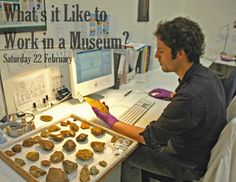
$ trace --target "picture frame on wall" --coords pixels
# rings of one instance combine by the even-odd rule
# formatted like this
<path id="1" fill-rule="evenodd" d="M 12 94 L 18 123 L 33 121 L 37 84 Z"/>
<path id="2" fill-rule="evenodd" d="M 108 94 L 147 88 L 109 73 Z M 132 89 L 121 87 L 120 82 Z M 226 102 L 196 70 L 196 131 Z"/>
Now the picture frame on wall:
<path id="1" fill-rule="evenodd" d="M 150 1 L 148 0 L 138 0 L 138 22 L 148 22 L 149 20 L 149 7 Z"/>
<path id="2" fill-rule="evenodd" d="M 38 31 L 42 31 L 47 30 L 46 19 L 46 11 L 45 0 L 0 0 L 0 34 L 8 32 L 23 32 Z"/>

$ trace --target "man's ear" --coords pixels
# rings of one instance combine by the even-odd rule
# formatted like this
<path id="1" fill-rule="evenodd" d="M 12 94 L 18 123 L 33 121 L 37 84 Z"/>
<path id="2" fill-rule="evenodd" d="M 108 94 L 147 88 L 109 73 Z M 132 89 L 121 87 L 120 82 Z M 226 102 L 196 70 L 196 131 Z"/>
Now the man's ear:
<path id="1" fill-rule="evenodd" d="M 178 51 L 177 56 L 178 57 L 183 57 L 181 58 L 186 57 L 186 54 L 184 50 L 182 49 Z"/>
<path id="2" fill-rule="evenodd" d="M 176 56 L 176 58 L 178 58 L 180 60 L 185 60 L 189 61 L 188 58 L 188 57 L 183 49 L 182 49 L 180 50 L 179 50 Z"/>

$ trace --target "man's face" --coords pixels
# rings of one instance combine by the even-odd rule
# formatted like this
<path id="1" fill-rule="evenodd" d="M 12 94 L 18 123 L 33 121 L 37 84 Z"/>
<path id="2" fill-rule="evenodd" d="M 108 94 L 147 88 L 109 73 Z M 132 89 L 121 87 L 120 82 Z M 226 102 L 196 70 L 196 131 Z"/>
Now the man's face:
<path id="1" fill-rule="evenodd" d="M 171 48 L 164 44 L 163 40 L 162 42 L 158 37 L 157 40 L 157 48 L 156 52 L 155 57 L 156 58 L 158 59 L 162 69 L 165 72 L 176 72 L 178 61 L 176 59 L 172 59 Z"/>

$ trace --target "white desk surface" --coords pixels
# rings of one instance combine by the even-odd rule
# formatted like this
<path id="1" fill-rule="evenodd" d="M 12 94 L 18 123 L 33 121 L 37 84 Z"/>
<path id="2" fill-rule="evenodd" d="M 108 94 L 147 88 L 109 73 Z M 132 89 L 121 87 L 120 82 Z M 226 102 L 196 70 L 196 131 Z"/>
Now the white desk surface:
<path id="1" fill-rule="evenodd" d="M 214 59 L 214 63 L 219 64 L 225 65 L 229 66 L 236 67 L 236 61 L 224 61 L 219 58 L 218 57 L 215 61 Z"/>
<path id="2" fill-rule="evenodd" d="M 145 74 L 136 75 L 136 79 L 127 84 L 121 85 L 120 89 L 116 90 L 112 89 L 107 89 L 99 93 L 105 96 L 104 100 L 109 107 L 111 113 L 117 117 L 119 116 L 126 110 L 131 106 L 138 100 L 143 97 L 149 97 L 147 93 L 151 90 L 159 87 L 168 89 L 174 91 L 178 84 L 178 77 L 173 73 L 164 73 L 161 69 L 157 69 L 157 70 L 149 72 Z M 86 119 L 89 120 L 96 118 L 96 117 L 91 108 L 86 102 L 80 103 L 76 100 L 72 99 L 62 103 L 48 110 L 43 113 L 36 115 L 35 120 L 36 129 L 37 128 L 45 127 L 45 125 L 51 125 L 52 123 L 47 123 L 40 121 L 39 117 L 43 114 L 48 114 L 54 117 L 54 121 L 58 120 L 62 118 L 66 115 L 73 113 Z M 134 125 L 144 127 L 150 122 L 157 119 L 161 114 L 163 110 L 169 102 L 156 99 L 150 97 L 156 104 Z M 25 180 L 21 177 L 9 167 L 0 159 L 0 181 L 11 182 L 17 179 L 18 182 L 24 181 Z M 212 61 L 205 60 L 201 60 L 201 63 L 207 67 L 209 67 L 212 63 Z M 4 146 L 14 142 L 14 139 L 8 138 L 7 144 L 0 145 L 0 150 Z M 124 94 L 131 90 L 133 91 L 125 97 Z M 97 123 L 101 124 L 104 126 L 103 122 L 97 119 Z"/>

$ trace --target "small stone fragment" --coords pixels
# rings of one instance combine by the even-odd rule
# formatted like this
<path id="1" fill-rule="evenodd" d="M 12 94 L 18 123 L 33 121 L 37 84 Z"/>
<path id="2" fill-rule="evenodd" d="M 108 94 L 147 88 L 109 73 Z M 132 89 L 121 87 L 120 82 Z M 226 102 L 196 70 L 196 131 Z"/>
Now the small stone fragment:
<path id="1" fill-rule="evenodd" d="M 106 167 L 107 166 L 107 162 L 105 161 L 99 161 L 99 165 L 103 167 Z"/>
<path id="2" fill-rule="evenodd" d="M 81 168 L 80 177 L 80 181 L 83 182 L 89 182 L 90 181 L 90 177 L 89 172 L 88 165 L 84 165 L 82 169 Z"/>
<path id="3" fill-rule="evenodd" d="M 21 152 L 22 148 L 22 145 L 20 144 L 15 144 L 12 148 L 13 151 L 17 153 Z"/>
<path id="4" fill-rule="evenodd" d="M 99 169 L 95 166 L 92 166 L 90 169 L 90 175 L 97 175 L 99 173 Z"/>
<path id="5" fill-rule="evenodd" d="M 41 163 L 41 165 L 47 167 L 51 165 L 51 161 L 47 160 L 42 160 Z"/>
<path id="6" fill-rule="evenodd" d="M 29 170 L 30 174 L 36 178 L 37 178 L 46 174 L 46 171 L 42 169 L 37 167 L 38 166 L 31 166 Z"/>
<path id="7" fill-rule="evenodd" d="M 60 151 L 55 151 L 50 157 L 50 161 L 53 163 L 58 163 L 64 160 L 64 154 Z"/>
<path id="8" fill-rule="evenodd" d="M 23 166 L 26 164 L 24 160 L 20 158 L 15 158 L 15 163 L 16 163 L 20 166 L 22 167 Z"/>
<path id="9" fill-rule="evenodd" d="M 39 158 L 39 153 L 35 151 L 30 151 L 32 152 L 28 152 L 26 156 L 28 160 L 29 159 L 30 161 L 34 161 L 34 162 L 38 160 Z"/>
<path id="10" fill-rule="evenodd" d="M 64 160 L 62 164 L 63 164 L 64 171 L 68 174 L 72 173 L 72 172 L 78 168 L 78 164 L 69 160 Z"/>
<path id="11" fill-rule="evenodd" d="M 63 146 L 63 149 L 67 151 L 68 152 L 69 152 L 73 151 L 76 147 L 76 145 L 74 141 L 69 139 L 69 140 L 66 141 Z"/>
<path id="12" fill-rule="evenodd" d="M 53 168 L 50 168 L 48 173 L 46 177 L 46 182 L 69 182 L 68 176 L 66 174 L 62 169 L 58 168 L 51 167 Z"/>
<path id="13" fill-rule="evenodd" d="M 76 138 L 76 141 L 79 142 L 83 142 L 87 139 L 88 135 L 83 133 L 79 134 Z"/>
<path id="14" fill-rule="evenodd" d="M 10 150 L 6 150 L 4 153 L 9 157 L 14 156 L 16 153 L 14 151 Z"/>
<path id="15" fill-rule="evenodd" d="M 35 142 L 32 138 L 28 138 L 24 140 L 22 145 L 25 147 L 30 147 L 34 145 L 35 143 Z"/>

